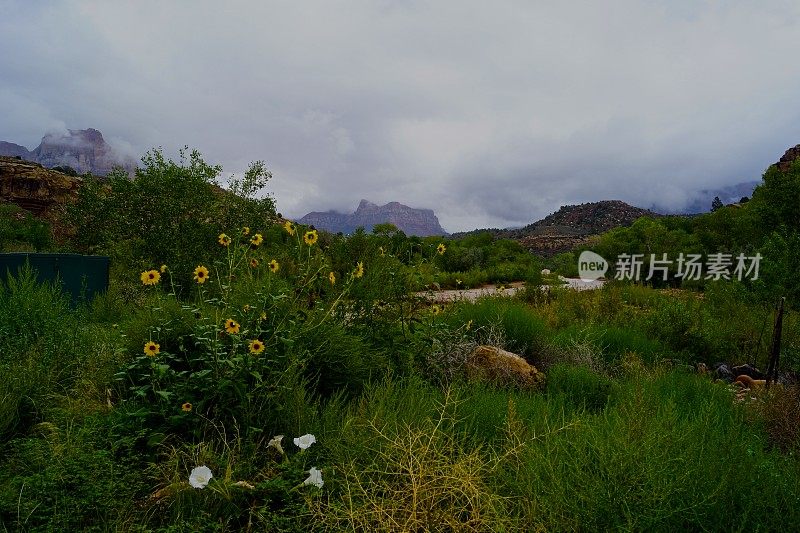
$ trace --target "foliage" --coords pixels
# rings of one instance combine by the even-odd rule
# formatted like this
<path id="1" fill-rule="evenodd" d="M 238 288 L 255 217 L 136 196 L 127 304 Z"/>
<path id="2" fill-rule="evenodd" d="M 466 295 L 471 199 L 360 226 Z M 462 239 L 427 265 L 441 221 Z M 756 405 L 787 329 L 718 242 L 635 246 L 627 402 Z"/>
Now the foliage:
<path id="1" fill-rule="evenodd" d="M 77 244 L 84 250 L 107 253 L 118 259 L 140 260 L 141 264 L 130 264 L 131 269 L 145 264 L 168 264 L 174 272 L 189 273 L 197 263 L 207 262 L 219 234 L 229 227 L 261 227 L 275 216 L 274 203 L 270 198 L 256 199 L 253 195 L 271 176 L 262 162 L 253 163 L 241 179 L 232 179 L 230 192 L 225 192 L 215 183 L 222 169 L 204 162 L 199 152 L 183 149 L 178 162 L 165 158 L 161 150 L 153 150 L 145 154 L 133 180 L 123 171 L 112 172 L 104 182 L 89 177 L 79 192 L 78 202 L 69 209 L 69 219 L 76 228 Z"/>
<path id="2" fill-rule="evenodd" d="M 51 231 L 48 223 L 42 220 L 33 217 L 31 213 L 13 204 L 0 203 L 0 252 L 29 251 L 39 252 L 48 249 L 52 244 Z"/>
<path id="3" fill-rule="evenodd" d="M 158 432 L 201 436 L 207 427 L 192 424 L 198 415 L 225 425 L 240 424 L 246 432 L 259 432 L 277 406 L 274 400 L 281 388 L 298 385 L 284 382 L 288 377 L 302 374 L 321 383 L 320 392 L 337 390 L 352 383 L 355 391 L 366 382 L 372 372 L 381 372 L 377 357 L 367 360 L 361 357 L 360 340 L 336 328 L 331 321 L 336 308 L 352 287 L 362 281 L 352 273 L 340 282 L 341 288 L 334 294 L 325 294 L 335 287 L 328 278 L 330 267 L 318 246 L 303 243 L 298 233 L 292 245 L 273 258 L 275 269 L 254 265 L 268 265 L 268 257 L 252 244 L 259 234 L 250 237 L 239 230 L 229 244 L 222 237 L 216 248 L 224 251 L 211 266 L 207 278 L 197 279 L 194 297 L 188 302 L 179 301 L 174 292 L 165 295 L 157 291 L 155 305 L 147 315 L 152 322 L 143 330 L 131 331 L 131 351 L 138 354 L 117 376 L 128 390 L 127 400 L 136 408 L 130 412 Z"/>

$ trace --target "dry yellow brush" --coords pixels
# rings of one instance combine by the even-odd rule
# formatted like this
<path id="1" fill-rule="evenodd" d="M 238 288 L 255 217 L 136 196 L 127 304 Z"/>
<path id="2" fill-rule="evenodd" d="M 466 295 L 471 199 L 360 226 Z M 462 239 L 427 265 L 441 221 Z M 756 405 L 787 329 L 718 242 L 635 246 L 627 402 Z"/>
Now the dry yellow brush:
<path id="1" fill-rule="evenodd" d="M 367 463 L 355 461 L 332 468 L 337 490 L 326 498 L 310 501 L 315 518 L 325 529 L 363 531 L 428 531 L 434 523 L 437 529 L 445 531 L 498 531 L 515 529 L 509 508 L 515 503 L 496 493 L 490 485 L 490 479 L 501 468 L 521 459 L 520 453 L 523 447 L 523 428 L 510 402 L 505 445 L 494 449 L 467 449 L 454 437 L 452 411 L 456 401 L 448 390 L 436 418 L 414 426 L 406 424 L 395 427 L 378 426 L 372 419 L 359 420 L 357 430 L 369 437 L 362 440 L 369 443 L 369 452 L 361 456 L 370 458 Z"/>

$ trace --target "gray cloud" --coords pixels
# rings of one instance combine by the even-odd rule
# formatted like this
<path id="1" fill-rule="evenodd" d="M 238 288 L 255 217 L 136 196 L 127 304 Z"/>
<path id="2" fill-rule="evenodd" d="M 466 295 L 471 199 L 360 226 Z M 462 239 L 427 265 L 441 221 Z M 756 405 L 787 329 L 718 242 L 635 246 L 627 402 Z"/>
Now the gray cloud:
<path id="1" fill-rule="evenodd" d="M 446 230 L 527 224 L 567 203 L 617 198 L 639 205 L 680 206 L 694 190 L 754 179 L 789 146 L 800 142 L 800 69 L 794 68 L 794 55 L 800 47 L 800 5 L 793 1 L 747 2 L 634 1 L 598 2 L 347 1 L 333 2 L 138 2 L 127 5 L 99 1 L 39 3 L 0 1 L 0 72 L 0 138 L 35 147 L 45 130 L 96 127 L 126 151 L 141 153 L 156 145 L 172 151 L 185 144 L 200 149 L 209 161 L 221 163 L 227 172 L 241 172 L 252 159 L 265 159 L 275 176 L 269 187 L 284 214 L 298 217 L 311 210 L 353 210 L 360 198 L 434 208 Z"/>

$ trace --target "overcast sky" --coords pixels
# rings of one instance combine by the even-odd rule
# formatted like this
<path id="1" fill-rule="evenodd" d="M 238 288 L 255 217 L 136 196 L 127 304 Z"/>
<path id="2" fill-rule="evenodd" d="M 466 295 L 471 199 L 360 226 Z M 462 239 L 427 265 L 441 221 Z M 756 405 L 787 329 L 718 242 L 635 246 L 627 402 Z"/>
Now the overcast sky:
<path id="1" fill-rule="evenodd" d="M 641 206 L 681 207 L 693 190 L 754 180 L 790 146 L 800 143 L 800 1 L 681 1 L 677 0 L 569 1 L 385 1 L 176 2 L 37 2 L 0 0 L 0 138 L 34 148 L 46 131 L 95 127 L 117 146 L 138 155 L 156 145 L 173 154 L 182 145 L 198 148 L 209 162 L 222 164 L 227 174 L 244 170 L 251 160 L 264 160 L 275 176 L 268 186 L 284 216 L 299 217 L 311 210 L 353 211 L 361 198 L 434 209 L 446 231 L 528 224 L 565 204 L 616 198 Z"/>

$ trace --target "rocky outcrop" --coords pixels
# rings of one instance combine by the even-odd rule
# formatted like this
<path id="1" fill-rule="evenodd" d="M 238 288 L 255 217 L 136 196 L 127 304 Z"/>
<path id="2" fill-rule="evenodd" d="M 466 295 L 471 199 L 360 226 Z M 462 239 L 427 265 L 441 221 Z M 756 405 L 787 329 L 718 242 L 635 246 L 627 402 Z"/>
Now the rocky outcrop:
<path id="1" fill-rule="evenodd" d="M 563 206 L 559 210 L 536 222 L 518 230 L 510 230 L 511 235 L 517 238 L 527 235 L 551 231 L 580 235 L 586 235 L 599 234 L 621 226 L 629 226 L 637 219 L 644 216 L 661 216 L 651 211 L 633 206 L 618 200 L 605 201 Z"/>
<path id="2" fill-rule="evenodd" d="M 520 356 L 493 346 L 483 345 L 477 347 L 467 359 L 465 367 L 468 378 L 489 381 L 501 385 L 511 385 L 529 389 L 541 387 L 545 381 L 545 375 L 539 371 Z"/>
<path id="3" fill-rule="evenodd" d="M 311 212 L 297 221 L 301 224 L 309 225 L 335 233 L 341 232 L 347 234 L 352 233 L 359 227 L 363 227 L 370 232 L 375 224 L 392 223 L 407 235 L 426 236 L 447 234 L 440 225 L 438 219 L 431 209 L 415 209 L 396 202 L 392 202 L 382 206 L 377 205 L 362 199 L 354 214 L 345 214 L 334 212 Z"/>
<path id="4" fill-rule="evenodd" d="M 82 183 L 82 179 L 44 168 L 42 165 L 17 158 L 0 156 L 0 199 L 17 205 L 41 217 L 48 218 L 55 207 L 74 202 L 77 197 L 78 190 Z"/>
<path id="5" fill-rule="evenodd" d="M 800 158 L 800 144 L 788 149 L 776 164 L 779 170 L 783 172 L 788 171 L 791 165 L 796 159 Z"/>
<path id="6" fill-rule="evenodd" d="M 85 130 L 68 130 L 63 133 L 48 133 L 43 137 L 39 146 L 32 151 L 28 151 L 25 147 L 9 142 L 0 142 L 0 156 L 17 156 L 38 163 L 47 168 L 60 167 L 69 167 L 81 174 L 88 173 L 100 176 L 105 176 L 115 167 L 121 166 L 130 172 L 136 167 L 135 162 L 132 158 L 123 156 L 117 153 L 105 141 L 101 132 L 95 129 L 90 128 Z"/>
<path id="7" fill-rule="evenodd" d="M 621 201 L 613 200 L 563 206 L 557 211 L 540 220 L 522 228 L 478 230 L 466 233 L 454 234 L 453 237 L 457 237 L 487 231 L 497 238 L 513 239 L 519 242 L 532 253 L 547 257 L 571 250 L 590 242 L 598 235 L 615 228 L 632 225 L 634 221 L 643 216 L 657 217 L 662 216 L 647 209 L 635 207 Z"/>

